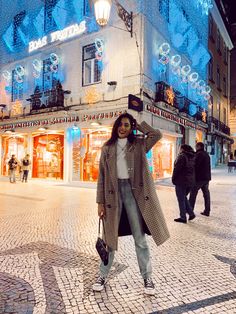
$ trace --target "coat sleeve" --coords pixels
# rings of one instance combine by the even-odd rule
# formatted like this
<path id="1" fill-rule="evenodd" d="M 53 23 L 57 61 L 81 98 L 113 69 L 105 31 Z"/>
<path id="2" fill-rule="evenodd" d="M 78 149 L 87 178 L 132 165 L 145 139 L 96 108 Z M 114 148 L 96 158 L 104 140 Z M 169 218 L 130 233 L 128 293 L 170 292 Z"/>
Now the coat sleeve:
<path id="1" fill-rule="evenodd" d="M 103 146 L 101 153 L 101 155 L 99 165 L 99 171 L 97 185 L 97 191 L 96 202 L 99 203 L 103 204 L 105 203 L 104 190 L 104 171 L 105 157 L 104 148 Z"/>
<path id="2" fill-rule="evenodd" d="M 138 126 L 138 130 L 142 132 L 142 133 L 147 136 L 144 138 L 144 142 L 145 148 L 146 153 L 154 146 L 156 142 L 160 140 L 162 138 L 162 134 L 159 129 L 155 129 L 148 124 L 144 121 L 139 125 Z"/>

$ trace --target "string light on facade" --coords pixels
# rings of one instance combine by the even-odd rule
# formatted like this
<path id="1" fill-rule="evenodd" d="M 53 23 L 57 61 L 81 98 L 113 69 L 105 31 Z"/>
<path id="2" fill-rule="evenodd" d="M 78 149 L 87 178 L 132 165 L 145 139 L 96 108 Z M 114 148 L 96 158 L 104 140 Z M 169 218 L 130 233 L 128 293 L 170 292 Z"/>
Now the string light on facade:
<path id="1" fill-rule="evenodd" d="M 212 0 L 195 0 L 197 1 L 197 5 L 199 8 L 200 6 L 202 10 L 202 14 L 204 14 L 208 15 L 209 14 L 209 10 L 212 8 L 213 8 Z"/>

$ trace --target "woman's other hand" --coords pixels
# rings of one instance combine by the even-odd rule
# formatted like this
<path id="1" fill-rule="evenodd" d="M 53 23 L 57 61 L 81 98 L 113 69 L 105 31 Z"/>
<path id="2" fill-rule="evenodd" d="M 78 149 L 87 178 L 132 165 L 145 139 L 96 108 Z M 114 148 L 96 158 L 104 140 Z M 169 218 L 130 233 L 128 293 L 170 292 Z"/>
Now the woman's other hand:
<path id="1" fill-rule="evenodd" d="M 105 218 L 105 209 L 104 204 L 98 204 L 98 214 L 99 218 Z"/>

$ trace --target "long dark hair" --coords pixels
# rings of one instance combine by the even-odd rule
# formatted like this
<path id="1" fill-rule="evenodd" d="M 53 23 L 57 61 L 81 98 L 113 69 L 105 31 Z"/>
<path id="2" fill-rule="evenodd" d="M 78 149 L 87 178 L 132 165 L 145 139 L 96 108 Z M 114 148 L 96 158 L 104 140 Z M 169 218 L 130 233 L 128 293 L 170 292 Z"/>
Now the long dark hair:
<path id="1" fill-rule="evenodd" d="M 128 137 L 127 138 L 130 143 L 133 143 L 135 139 L 134 130 L 136 126 L 136 121 L 132 115 L 128 113 L 123 113 L 117 118 L 113 125 L 111 136 L 110 139 L 103 145 L 107 145 L 109 146 L 115 143 L 118 138 L 118 134 L 117 130 L 121 123 L 121 120 L 124 118 L 128 118 L 130 122 L 132 130 Z"/>

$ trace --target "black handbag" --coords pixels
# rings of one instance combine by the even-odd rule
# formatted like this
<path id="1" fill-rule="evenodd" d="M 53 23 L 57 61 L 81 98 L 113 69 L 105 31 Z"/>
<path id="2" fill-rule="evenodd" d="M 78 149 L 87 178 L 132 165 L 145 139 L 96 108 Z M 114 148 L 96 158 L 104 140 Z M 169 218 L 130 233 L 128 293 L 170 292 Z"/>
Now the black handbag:
<path id="1" fill-rule="evenodd" d="M 105 266 L 108 265 L 109 260 L 109 256 L 108 247 L 105 242 L 101 237 L 100 230 L 101 221 L 102 221 L 104 234 L 105 235 L 105 239 L 106 241 L 106 236 L 105 231 L 104 222 L 102 218 L 99 218 L 98 235 L 98 236 L 95 247 L 102 261 Z"/>

